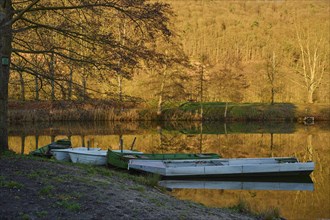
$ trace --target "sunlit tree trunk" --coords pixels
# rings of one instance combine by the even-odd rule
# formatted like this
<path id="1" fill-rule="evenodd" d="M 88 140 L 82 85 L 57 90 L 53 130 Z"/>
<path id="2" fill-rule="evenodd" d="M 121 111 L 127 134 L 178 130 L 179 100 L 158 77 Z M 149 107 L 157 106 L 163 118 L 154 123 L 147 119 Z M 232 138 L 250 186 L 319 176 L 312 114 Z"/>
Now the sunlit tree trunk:
<path id="1" fill-rule="evenodd" d="M 203 100 L 204 102 L 203 97 L 203 93 L 204 89 L 203 85 L 204 75 L 204 71 L 203 62 L 201 66 L 200 79 L 200 112 L 201 120 L 203 120 Z"/>
<path id="2" fill-rule="evenodd" d="M 12 50 L 12 25 L 9 21 L 12 19 L 13 13 L 12 3 L 11 0 L 0 0 L 0 60 L 0 119 L 0 151 L 3 150 L 8 149 L 8 130 L 7 126 L 8 120 L 8 88 L 10 69 L 10 61 Z"/>
<path id="3" fill-rule="evenodd" d="M 121 106 L 123 100 L 122 95 L 123 97 L 122 86 L 122 82 L 123 78 L 121 74 L 120 76 L 118 73 L 117 79 L 118 81 L 118 85 L 119 89 L 118 94 L 120 106 Z"/>
<path id="4" fill-rule="evenodd" d="M 158 101 L 157 111 L 157 115 L 160 116 L 162 114 L 163 108 L 164 91 L 166 80 L 166 73 L 167 75 L 166 67 L 165 67 L 162 75 L 162 79 L 160 89 Z"/>
<path id="5" fill-rule="evenodd" d="M 301 68 L 299 72 L 302 76 L 304 81 L 304 85 L 307 90 L 307 103 L 313 103 L 314 101 L 313 97 L 315 92 L 321 83 L 327 66 L 328 66 L 328 49 L 325 54 L 321 54 L 321 48 L 327 46 L 322 39 L 316 36 L 313 39 L 310 37 L 311 33 L 305 33 L 297 28 L 297 37 L 300 50 Z"/>
<path id="6" fill-rule="evenodd" d="M 278 73 L 278 65 L 279 65 L 275 52 L 273 51 L 271 56 L 268 57 L 267 62 L 267 76 L 269 83 L 271 87 L 271 104 L 274 104 L 275 100 L 275 84 L 276 76 Z"/>
<path id="7" fill-rule="evenodd" d="M 123 95 L 123 87 L 122 80 L 123 82 L 123 77 L 118 71 L 117 73 L 118 89 L 119 107 L 120 111 L 122 109 Z M 125 24 L 124 22 L 119 24 L 119 42 L 121 42 L 123 46 L 125 46 L 125 42 L 126 32 Z M 118 65 L 118 69 L 120 69 L 121 62 L 119 60 Z"/>
<path id="8" fill-rule="evenodd" d="M 203 151 L 203 121 L 201 121 L 200 126 L 200 138 L 199 143 L 200 153 L 204 152 Z"/>

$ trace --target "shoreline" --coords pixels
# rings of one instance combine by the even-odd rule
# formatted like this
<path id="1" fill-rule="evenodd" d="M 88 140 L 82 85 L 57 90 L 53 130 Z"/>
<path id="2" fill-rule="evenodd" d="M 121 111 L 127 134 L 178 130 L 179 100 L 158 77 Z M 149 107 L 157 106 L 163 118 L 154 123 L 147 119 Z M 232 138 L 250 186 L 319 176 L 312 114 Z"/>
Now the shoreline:
<path id="1" fill-rule="evenodd" d="M 0 203 L 2 208 L 0 214 L 0 219 L 109 219 L 110 217 L 116 219 L 241 219 L 246 220 L 259 219 L 261 218 L 250 213 L 242 213 L 226 208 L 211 208 L 188 201 L 179 200 L 161 190 L 142 178 L 100 167 L 62 163 L 52 160 L 48 160 L 26 156 L 10 155 L 12 156 L 0 156 L 0 165 L 2 168 L 0 172 L 0 188 L 1 194 Z"/>

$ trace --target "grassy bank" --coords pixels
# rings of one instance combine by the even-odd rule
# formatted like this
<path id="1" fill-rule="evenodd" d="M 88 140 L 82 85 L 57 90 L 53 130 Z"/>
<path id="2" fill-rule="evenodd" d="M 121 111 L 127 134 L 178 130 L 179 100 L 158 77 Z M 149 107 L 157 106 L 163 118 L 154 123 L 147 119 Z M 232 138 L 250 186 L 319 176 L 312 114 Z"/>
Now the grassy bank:
<path id="1" fill-rule="evenodd" d="M 303 120 L 304 117 L 313 117 L 317 120 L 330 120 L 330 110 L 329 105 L 323 104 L 314 104 L 310 105 L 304 104 L 280 103 L 271 104 L 263 103 L 221 103 L 217 102 L 205 103 L 199 103 L 195 102 L 193 103 L 185 103 L 179 106 L 179 107 L 167 109 L 164 115 L 165 120 L 177 119 L 190 120 L 200 120 L 203 118 L 204 121 L 298 121 Z M 203 114 L 200 113 L 202 109 Z"/>
<path id="2" fill-rule="evenodd" d="M 70 103 L 58 101 L 59 102 L 28 102 L 16 104 L 12 103 L 9 107 L 9 119 L 11 123 L 24 122 L 61 121 L 85 121 L 89 120 L 96 121 L 150 121 L 154 120 L 177 121 L 198 121 L 202 120 L 207 121 L 302 121 L 304 117 L 313 117 L 318 121 L 325 121 L 330 120 L 330 108 L 328 104 L 308 104 L 276 103 L 272 105 L 265 103 L 232 103 L 210 102 L 204 103 L 192 102 L 186 103 L 165 109 L 162 116 L 156 115 L 156 109 L 144 106 L 139 106 L 129 103 L 119 106 L 114 103 L 108 102 L 83 102 L 85 103 L 70 102 Z M 201 115 L 201 108 L 203 112 Z"/>
<path id="3" fill-rule="evenodd" d="M 241 209 L 215 208 L 210 208 L 188 201 L 178 200 L 156 187 L 157 178 L 135 176 L 101 167 L 65 163 L 26 156 L 7 154 L 0 156 L 0 190 L 1 194 L 0 201 L 0 219 L 241 219 L 245 220 L 260 219 L 261 215 L 256 216 Z"/>

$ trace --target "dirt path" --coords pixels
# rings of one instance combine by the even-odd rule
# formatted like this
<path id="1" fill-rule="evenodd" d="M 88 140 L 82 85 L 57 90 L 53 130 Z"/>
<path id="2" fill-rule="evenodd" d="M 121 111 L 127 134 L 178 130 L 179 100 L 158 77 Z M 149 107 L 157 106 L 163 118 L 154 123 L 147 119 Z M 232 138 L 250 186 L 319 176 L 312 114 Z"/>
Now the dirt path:
<path id="1" fill-rule="evenodd" d="M 138 182 L 128 174 L 122 174 L 103 168 L 97 168 L 85 166 L 79 166 L 56 162 L 25 157 L 16 157 L 9 158 L 8 156 L 0 158 L 0 219 L 117 219 L 236 219 L 241 219 L 246 220 L 255 218 L 244 214 L 236 213 L 226 209 L 209 208 L 191 202 L 178 200 L 162 191 Z"/>

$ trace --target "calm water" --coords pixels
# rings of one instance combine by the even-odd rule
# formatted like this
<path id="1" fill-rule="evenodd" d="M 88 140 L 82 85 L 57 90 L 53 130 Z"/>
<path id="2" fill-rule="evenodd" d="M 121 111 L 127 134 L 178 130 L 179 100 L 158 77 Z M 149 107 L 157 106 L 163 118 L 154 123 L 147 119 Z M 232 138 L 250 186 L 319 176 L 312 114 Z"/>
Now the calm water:
<path id="1" fill-rule="evenodd" d="M 240 123 L 228 124 L 213 123 L 209 124 L 190 123 L 190 124 L 179 123 L 160 125 L 149 123 L 68 123 L 64 124 L 46 124 L 11 126 L 9 132 L 9 144 L 11 149 L 18 153 L 26 154 L 35 149 L 56 140 L 69 137 L 74 146 L 84 146 L 89 139 L 94 139 L 96 145 L 104 149 L 118 149 L 119 137 L 123 138 L 125 147 L 130 149 L 133 139 L 137 138 L 133 149 L 145 152 L 164 153 L 189 152 L 193 153 L 206 152 L 220 153 L 224 158 L 245 157 L 269 157 L 294 156 L 303 161 L 313 160 L 316 164 L 316 168 L 309 179 L 300 180 L 293 179 L 261 181 L 257 179 L 222 181 L 209 181 L 189 182 L 185 181 L 177 182 L 163 182 L 167 187 L 172 188 L 171 192 L 175 197 L 186 200 L 190 200 L 214 207 L 228 207 L 236 205 L 240 200 L 247 204 L 255 211 L 263 211 L 278 208 L 281 215 L 288 219 L 330 219 L 330 173 L 329 169 L 330 161 L 330 129 L 328 124 L 319 124 L 311 126 L 306 126 L 295 124 L 244 124 Z"/>

